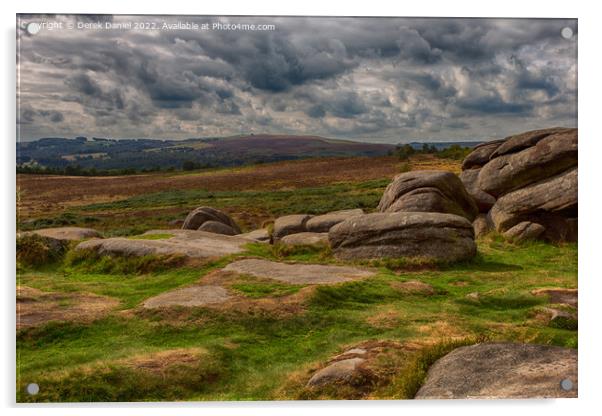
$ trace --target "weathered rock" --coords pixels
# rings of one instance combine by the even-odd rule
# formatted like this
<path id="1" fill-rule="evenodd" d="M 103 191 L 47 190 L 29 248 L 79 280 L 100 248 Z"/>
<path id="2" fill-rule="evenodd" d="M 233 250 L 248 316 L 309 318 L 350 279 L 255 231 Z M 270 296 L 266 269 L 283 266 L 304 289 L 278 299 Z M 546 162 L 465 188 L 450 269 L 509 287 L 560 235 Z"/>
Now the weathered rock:
<path id="1" fill-rule="evenodd" d="M 546 238 L 555 239 L 565 233 L 564 239 L 569 241 L 570 233 L 574 232 L 576 238 L 576 231 L 571 229 L 576 227 L 576 221 L 570 221 L 566 218 L 574 218 L 577 214 L 577 168 L 575 167 L 558 175 L 509 193 L 498 199 L 490 212 L 490 216 L 497 231 L 504 232 L 520 222 L 525 221 L 535 222 L 542 225 L 546 228 Z"/>
<path id="2" fill-rule="evenodd" d="M 307 384 L 308 386 L 315 387 L 323 386 L 327 384 L 346 382 L 350 381 L 354 376 L 359 365 L 363 363 L 365 359 L 357 357 L 348 359 L 337 361 L 318 371 L 311 377 Z"/>
<path id="3" fill-rule="evenodd" d="M 290 234 L 283 237 L 279 242 L 286 245 L 294 245 L 292 246 L 301 245 L 328 244 L 328 233 L 326 232 L 321 233 L 311 232 L 301 232 L 303 233 Z"/>
<path id="4" fill-rule="evenodd" d="M 387 186 L 378 206 L 379 212 L 435 212 L 459 215 L 472 220 L 478 213 L 478 209 L 473 199 L 467 191 L 459 177 L 449 171 L 410 171 L 396 176 L 392 183 Z"/>
<path id="5" fill-rule="evenodd" d="M 472 223 L 475 234 L 475 238 L 481 238 L 489 233 L 494 229 L 493 224 L 488 215 L 484 214 L 479 214 Z"/>
<path id="6" fill-rule="evenodd" d="M 475 146 L 472 152 L 466 156 L 462 163 L 462 170 L 472 169 L 479 168 L 485 165 L 490 159 L 490 157 L 493 153 L 505 140 L 496 140 L 488 142 Z"/>
<path id="7" fill-rule="evenodd" d="M 430 295 L 434 295 L 435 291 L 433 287 L 426 283 L 415 280 L 403 282 L 392 282 L 390 286 L 403 293 L 410 294 Z"/>
<path id="8" fill-rule="evenodd" d="M 226 289 L 220 286 L 206 285 L 196 285 L 194 286 L 180 288 L 166 292 L 146 300 L 143 304 L 143 308 L 151 309 L 174 306 L 195 307 L 213 304 L 222 303 L 231 298 Z"/>
<path id="9" fill-rule="evenodd" d="M 239 237 L 246 238 L 251 240 L 255 240 L 261 242 L 268 242 L 270 239 L 270 235 L 268 230 L 264 228 L 256 230 L 246 233 L 236 235 Z"/>
<path id="10" fill-rule="evenodd" d="M 577 365 L 577 350 L 553 346 L 527 344 L 497 343 L 491 344 L 480 344 L 458 348 L 437 361 L 429 370 L 425 382 L 416 395 L 415 399 L 467 399 L 471 398 L 484 399 L 577 397 L 578 388 Z M 573 388 L 568 391 L 561 389 L 560 382 L 566 379 L 572 380 Z"/>
<path id="11" fill-rule="evenodd" d="M 530 291 L 535 296 L 548 296 L 550 303 L 557 304 L 566 304 L 577 308 L 578 302 L 578 289 L 554 288 L 542 288 Z"/>
<path id="12" fill-rule="evenodd" d="M 169 234 L 171 238 L 161 239 L 113 238 L 93 240 L 88 240 L 77 245 L 76 249 L 81 250 L 89 249 L 96 251 L 100 254 L 133 256 L 156 255 L 181 255 L 192 258 L 210 258 L 219 257 L 244 251 L 244 246 L 249 243 L 248 239 L 199 231 L 176 229 L 174 230 L 155 230 L 149 231 L 145 234 Z"/>
<path id="13" fill-rule="evenodd" d="M 469 259 L 477 253 L 472 225 L 466 218 L 451 214 L 416 212 L 395 212 L 393 213 L 375 213 L 352 218 L 336 225 L 329 232 L 329 241 L 337 257 L 347 259 L 393 257 L 417 257 L 439 261 L 455 261 Z"/>
<path id="14" fill-rule="evenodd" d="M 501 145 L 497 147 L 495 151 L 490 155 L 490 159 L 492 159 L 505 154 L 515 153 L 535 145 L 541 140 L 553 134 L 569 132 L 576 129 L 557 127 L 553 128 L 536 130 L 526 132 L 516 135 L 510 136 L 503 140 Z"/>
<path id="15" fill-rule="evenodd" d="M 538 141 L 535 145 L 517 153 L 508 154 L 494 158 L 480 170 L 478 178 L 478 189 L 496 197 L 553 176 L 577 165 L 577 129 L 572 129 L 560 133 L 552 134 Z"/>
<path id="16" fill-rule="evenodd" d="M 203 223 L 198 229 L 199 231 L 203 231 L 217 234 L 228 235 L 232 236 L 240 233 L 230 226 L 220 222 L 210 220 Z"/>
<path id="17" fill-rule="evenodd" d="M 19 236 L 22 236 L 34 234 L 38 235 L 42 237 L 62 242 L 83 240 L 93 238 L 99 238 L 102 236 L 96 230 L 88 228 L 74 227 L 58 227 L 54 228 L 49 228 L 19 233 Z"/>
<path id="18" fill-rule="evenodd" d="M 307 231 L 306 224 L 309 219 L 312 218 L 310 215 L 300 214 L 290 215 L 280 217 L 275 221 L 273 230 L 272 234 L 274 241 L 277 241 L 286 235 L 298 233 L 305 232 Z"/>
<path id="19" fill-rule="evenodd" d="M 182 219 L 175 219 L 168 222 L 168 225 L 172 227 L 180 227 L 184 224 L 184 220 Z"/>
<path id="20" fill-rule="evenodd" d="M 182 226 L 182 229 L 193 230 L 198 230 L 206 221 L 213 221 L 220 222 L 231 227 L 235 232 L 235 234 L 240 234 L 241 230 L 231 217 L 220 211 L 210 207 L 199 207 L 188 214 Z"/>
<path id="21" fill-rule="evenodd" d="M 504 236 L 508 239 L 517 242 L 528 240 L 533 240 L 539 238 L 545 231 L 545 227 L 539 224 L 527 221 L 523 221 L 515 225 L 505 232 L 504 231 Z"/>
<path id="22" fill-rule="evenodd" d="M 336 266 L 298 263 L 294 264 L 274 262 L 260 259 L 245 259 L 232 262 L 222 270 L 224 271 L 250 275 L 263 278 L 268 278 L 292 284 L 330 284 L 355 280 L 369 277 L 375 275 L 374 271 L 352 267 L 342 266 Z"/>
<path id="23" fill-rule="evenodd" d="M 336 211 L 321 215 L 316 216 L 308 220 L 306 224 L 306 227 L 309 232 L 318 233 L 327 233 L 331 227 L 345 220 L 354 216 L 363 215 L 364 211 L 361 209 L 351 209 L 347 210 Z"/>
<path id="24" fill-rule="evenodd" d="M 469 194 L 473 197 L 480 213 L 487 213 L 495 203 L 496 199 L 491 195 L 481 190 L 478 185 L 478 180 L 480 169 L 470 169 L 462 172 L 459 176 Z"/>

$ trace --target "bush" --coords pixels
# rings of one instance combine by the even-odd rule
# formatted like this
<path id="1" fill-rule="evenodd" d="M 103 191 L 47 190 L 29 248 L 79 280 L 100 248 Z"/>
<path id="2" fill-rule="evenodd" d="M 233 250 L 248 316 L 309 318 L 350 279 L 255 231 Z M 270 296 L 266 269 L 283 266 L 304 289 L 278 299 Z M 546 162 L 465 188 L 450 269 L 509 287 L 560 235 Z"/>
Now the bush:
<path id="1" fill-rule="evenodd" d="M 36 234 L 27 234 L 16 239 L 16 252 L 17 268 L 32 266 L 38 266 L 59 260 L 64 254 L 68 245 L 57 240 L 42 237 Z"/>

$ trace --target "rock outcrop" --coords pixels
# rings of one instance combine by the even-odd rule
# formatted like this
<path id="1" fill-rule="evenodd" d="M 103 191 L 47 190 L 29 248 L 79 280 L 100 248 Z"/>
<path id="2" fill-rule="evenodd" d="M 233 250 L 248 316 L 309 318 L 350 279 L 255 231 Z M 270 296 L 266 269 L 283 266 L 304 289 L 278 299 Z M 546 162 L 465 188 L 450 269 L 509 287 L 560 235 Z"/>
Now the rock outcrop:
<path id="1" fill-rule="evenodd" d="M 134 256 L 157 255 L 179 255 L 190 258 L 213 258 L 242 252 L 250 240 L 235 236 L 229 236 L 201 231 L 174 229 L 176 230 L 155 230 L 149 231 L 138 238 L 129 238 L 119 237 L 104 239 L 97 239 L 85 241 L 77 245 L 76 250 L 93 250 L 102 255 L 129 255 Z M 168 237 L 160 239 L 145 239 L 144 235 L 163 235 Z"/>
<path id="2" fill-rule="evenodd" d="M 437 213 L 417 212 L 393 212 L 391 213 L 374 213 L 352 218 L 336 225 L 329 232 L 329 241 L 337 257 L 345 259 L 377 258 L 388 257 L 417 257 L 437 261 L 456 261 L 472 258 L 476 253 L 476 248 L 472 224 L 465 218 L 457 215 Z"/>
<path id="3" fill-rule="evenodd" d="M 548 398 L 577 397 L 578 388 L 577 369 L 577 350 L 553 346 L 512 343 L 493 343 L 489 344 L 480 344 L 458 348 L 437 361 L 429 370 L 425 382 L 416 395 L 415 399 L 477 399 Z M 561 387 L 562 380 L 570 380 L 572 388 L 566 390 Z"/>
<path id="4" fill-rule="evenodd" d="M 479 212 L 475 202 L 468 192 L 460 179 L 452 172 L 423 170 L 406 172 L 396 176 L 393 181 L 387 187 L 378 206 L 378 211 L 387 213 L 396 212 L 430 212 L 454 214 L 464 217 L 472 221 Z"/>
<path id="5" fill-rule="evenodd" d="M 218 222 L 230 228 L 220 227 L 219 230 L 231 232 L 233 233 L 228 235 L 240 234 L 241 230 L 231 217 L 224 213 L 214 208 L 202 206 L 204 207 L 199 207 L 190 212 L 184 221 L 181 229 L 190 230 L 198 230 L 207 222 Z M 215 230 L 219 229 L 214 225 L 206 226 Z M 201 230 L 205 232 L 209 230 Z M 209 231 L 214 233 L 217 231 Z"/>
<path id="6" fill-rule="evenodd" d="M 528 228 L 531 232 L 529 238 L 537 238 L 555 241 L 577 241 L 577 165 L 578 129 L 562 128 L 553 128 L 527 132 L 517 135 L 511 136 L 501 141 L 490 142 L 476 147 L 472 153 L 467 156 L 463 162 L 460 178 L 475 201 L 481 213 L 488 213 L 494 227 L 498 232 L 506 233 L 509 238 L 520 240 L 518 228 L 511 232 L 508 231 L 520 223 L 529 222 L 534 224 Z"/>

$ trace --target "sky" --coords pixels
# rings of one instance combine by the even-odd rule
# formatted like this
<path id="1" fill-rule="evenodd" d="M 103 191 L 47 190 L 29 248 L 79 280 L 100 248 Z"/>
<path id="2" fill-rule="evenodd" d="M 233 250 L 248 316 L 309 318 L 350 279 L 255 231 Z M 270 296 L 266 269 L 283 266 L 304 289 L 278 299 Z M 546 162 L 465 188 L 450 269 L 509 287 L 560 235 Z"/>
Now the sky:
<path id="1" fill-rule="evenodd" d="M 26 141 L 44 137 L 89 137 L 178 139 L 246 134 L 280 134 L 311 135 L 371 142 L 396 143 L 419 141 L 489 140 L 532 129 L 559 126 L 575 127 L 577 122 L 577 21 L 573 19 L 522 19 L 259 17 L 80 15 L 20 15 L 17 22 L 17 140 Z M 564 28 L 571 28 L 571 38 L 561 35 Z"/>

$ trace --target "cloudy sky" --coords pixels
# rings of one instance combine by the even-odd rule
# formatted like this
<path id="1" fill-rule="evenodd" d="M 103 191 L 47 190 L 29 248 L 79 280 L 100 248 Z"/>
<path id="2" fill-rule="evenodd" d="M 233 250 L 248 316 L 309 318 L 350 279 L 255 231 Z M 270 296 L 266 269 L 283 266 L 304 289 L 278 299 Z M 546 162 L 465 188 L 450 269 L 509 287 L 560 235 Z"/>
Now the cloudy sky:
<path id="1" fill-rule="evenodd" d="M 577 125 L 577 24 L 575 20 L 374 18 L 107 16 L 21 16 L 17 30 L 18 107 L 17 130 L 21 141 L 47 137 L 182 138 L 258 133 L 308 134 L 373 142 L 397 143 L 418 140 L 483 140 L 540 127 Z M 274 25 L 275 30 L 212 30 L 215 23 Z M 60 23 L 62 28 L 43 27 L 35 35 L 28 32 L 27 23 Z M 177 29 L 177 23 L 198 23 L 199 30 Z M 569 40 L 560 31 L 568 26 L 574 33 Z M 144 23 L 155 24 L 148 29 L 133 28 Z"/>

